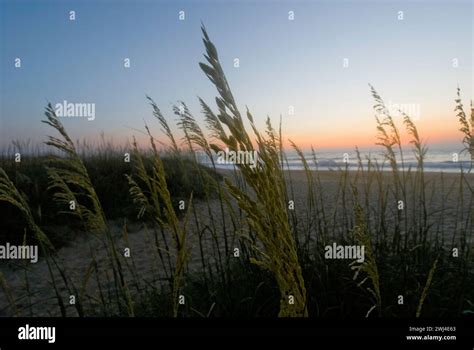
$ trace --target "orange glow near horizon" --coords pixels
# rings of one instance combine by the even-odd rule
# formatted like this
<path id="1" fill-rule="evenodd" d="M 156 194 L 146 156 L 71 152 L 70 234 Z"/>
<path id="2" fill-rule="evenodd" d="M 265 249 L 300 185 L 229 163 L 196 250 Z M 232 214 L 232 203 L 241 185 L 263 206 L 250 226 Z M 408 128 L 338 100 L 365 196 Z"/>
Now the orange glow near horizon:
<path id="1" fill-rule="evenodd" d="M 377 141 L 375 133 L 374 134 L 365 138 L 364 136 L 356 137 L 352 137 L 349 141 L 348 139 L 332 137 L 328 136 L 319 138 L 311 137 L 307 139 L 300 139 L 296 140 L 293 138 L 284 139 L 284 149 L 290 149 L 292 148 L 288 140 L 292 140 L 298 147 L 304 150 L 309 149 L 312 147 L 316 150 L 319 149 L 328 149 L 355 148 L 356 146 L 360 148 L 367 147 L 372 147 L 376 146 Z M 446 135 L 433 135 L 429 138 L 423 138 L 423 140 L 428 146 L 435 144 L 461 143 L 462 138 L 453 135 L 452 137 L 443 137 Z M 411 139 L 407 138 L 406 135 L 402 135 L 402 145 L 405 146 L 409 145 Z"/>
<path id="2" fill-rule="evenodd" d="M 288 150 L 292 149 L 290 140 L 303 150 L 309 150 L 312 146 L 315 150 L 322 149 L 347 149 L 376 147 L 378 133 L 376 127 L 376 120 L 366 111 L 352 115 L 354 119 L 349 122 L 342 117 L 335 117 L 330 120 L 322 118 L 311 118 L 301 116 L 301 120 L 309 121 L 301 125 L 288 119 L 282 126 L 283 147 Z M 421 116 L 419 120 L 413 120 L 417 128 L 420 137 L 427 146 L 447 144 L 453 145 L 462 143 L 463 134 L 459 130 L 460 126 L 456 117 L 448 110 L 451 108 L 446 108 L 441 111 L 432 111 Z M 402 117 L 394 116 L 394 121 L 399 131 L 403 146 L 409 145 L 413 137 L 407 133 Z M 149 137 L 141 133 L 132 132 L 121 135 L 130 140 L 134 134 L 141 148 L 148 148 L 150 144 Z M 159 147 L 166 147 L 170 144 L 157 126 L 151 129 Z M 173 130 L 177 142 L 182 143 L 182 130 Z M 264 134 L 265 125 L 258 124 L 257 127 L 262 134 Z M 245 126 L 255 144 L 250 125 Z M 207 140 L 211 143 L 219 143 L 214 140 Z M 207 130 L 203 130 L 205 135 L 209 134 Z"/>
<path id="3" fill-rule="evenodd" d="M 344 130 L 327 133 L 320 132 L 316 133 L 298 134 L 287 134 L 283 133 L 283 141 L 284 149 L 288 150 L 292 148 L 289 140 L 293 141 L 299 148 L 306 150 L 312 147 L 316 150 L 319 149 L 333 149 L 363 147 L 375 147 L 378 140 L 375 125 L 370 128 L 364 128 L 365 133 L 352 133 Z M 417 122 L 417 126 L 419 134 L 424 143 L 428 146 L 435 144 L 448 144 L 461 143 L 463 137 L 455 120 L 449 124 L 440 120 L 434 120 L 429 122 Z M 409 145 L 412 138 L 406 131 L 403 125 L 397 124 L 403 145 Z M 144 135 L 135 135 L 139 146 L 146 149 L 150 144 L 149 137 Z M 169 144 L 164 135 L 160 133 L 154 136 L 161 142 L 157 142 L 158 147 Z M 180 139 L 176 138 L 177 142 Z"/>
<path id="4" fill-rule="evenodd" d="M 375 125 L 371 129 L 368 128 L 359 133 L 352 133 L 346 130 L 336 131 L 330 133 L 315 133 L 303 135 L 299 134 L 284 134 L 284 145 L 286 149 L 291 148 L 290 144 L 288 140 L 292 141 L 302 149 L 309 149 L 312 145 L 315 149 L 322 148 L 324 149 L 354 147 L 367 147 L 374 146 L 378 142 L 377 137 L 377 131 Z M 459 129 L 459 127 L 455 120 L 449 123 L 442 120 L 433 120 L 424 122 L 418 121 L 417 126 L 418 132 L 422 140 L 429 146 L 430 144 L 453 143 L 461 143 L 463 136 Z M 408 145 L 412 139 L 412 136 L 408 134 L 403 125 L 397 124 L 403 145 Z"/>

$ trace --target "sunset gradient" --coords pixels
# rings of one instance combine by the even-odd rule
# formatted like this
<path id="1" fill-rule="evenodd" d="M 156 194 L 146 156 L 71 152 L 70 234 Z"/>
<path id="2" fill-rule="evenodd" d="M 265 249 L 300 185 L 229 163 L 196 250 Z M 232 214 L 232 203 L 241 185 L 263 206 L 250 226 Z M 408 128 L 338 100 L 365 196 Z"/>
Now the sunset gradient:
<path id="1" fill-rule="evenodd" d="M 185 101 L 203 127 L 197 96 L 213 104 L 215 91 L 197 65 L 203 58 L 200 25 L 204 23 L 217 49 L 231 87 L 243 111 L 247 105 L 260 128 L 268 115 L 277 126 L 281 117 L 285 139 L 291 139 L 302 147 L 331 148 L 375 145 L 376 137 L 373 103 L 368 84 L 372 84 L 387 103 L 419 106 L 420 114 L 417 123 L 423 139 L 430 143 L 460 143 L 459 127 L 453 110 L 456 90 L 459 85 L 467 106 L 473 91 L 473 34 L 471 1 L 407 1 L 385 2 L 359 1 L 231 1 L 120 1 L 111 6 L 109 1 L 21 1 L 3 0 L 1 4 L 1 93 L 0 144 L 3 148 L 17 138 L 42 142 L 49 131 L 40 123 L 47 100 L 55 104 L 64 100 L 96 104 L 96 120 L 64 119 L 64 125 L 76 139 L 98 140 L 101 132 L 118 144 L 124 144 L 134 135 L 142 139 L 144 120 L 160 135 L 144 95 L 153 97 L 170 121 L 175 121 L 171 106 L 179 100 Z M 73 9 L 78 14 L 75 21 L 69 21 L 68 12 Z M 14 59 L 22 58 L 22 68 L 14 68 Z M 130 58 L 131 68 L 123 68 L 124 58 Z M 179 21 L 179 11 L 185 11 L 185 21 Z M 294 12 L 294 20 L 289 20 L 289 10 Z M 239 67 L 235 67 L 235 58 L 239 58 Z"/>

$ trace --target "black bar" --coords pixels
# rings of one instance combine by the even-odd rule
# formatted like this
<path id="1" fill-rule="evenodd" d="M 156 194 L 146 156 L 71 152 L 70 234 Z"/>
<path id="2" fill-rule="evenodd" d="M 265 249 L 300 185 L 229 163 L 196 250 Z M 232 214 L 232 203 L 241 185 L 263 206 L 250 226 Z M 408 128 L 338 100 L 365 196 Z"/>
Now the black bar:
<path id="1" fill-rule="evenodd" d="M 109 344 L 123 345 L 127 343 L 139 345 L 154 338 L 169 336 L 269 336 L 273 337 L 286 336 L 315 336 L 334 343 L 345 343 L 362 344 L 368 341 L 372 344 L 391 345 L 397 344 L 419 348 L 423 346 L 433 347 L 440 346 L 451 349 L 458 349 L 461 344 L 466 345 L 468 349 L 474 348 L 474 319 L 441 320 L 435 319 L 374 319 L 348 320 L 326 319 L 208 319 L 199 318 L 173 319 L 150 318 L 0 318 L 0 350 L 21 348 L 41 345 L 47 348 L 62 348 L 67 345 L 93 346 L 102 340 Z M 55 343 L 50 344 L 45 340 L 18 340 L 19 327 L 27 325 L 37 327 L 56 327 Z M 431 341 L 427 340 L 407 340 L 407 336 L 418 335 L 456 335 L 456 340 Z M 431 327 L 433 331 L 421 333 L 409 331 L 409 327 Z M 455 331 L 435 332 L 436 327 L 455 327 Z"/>

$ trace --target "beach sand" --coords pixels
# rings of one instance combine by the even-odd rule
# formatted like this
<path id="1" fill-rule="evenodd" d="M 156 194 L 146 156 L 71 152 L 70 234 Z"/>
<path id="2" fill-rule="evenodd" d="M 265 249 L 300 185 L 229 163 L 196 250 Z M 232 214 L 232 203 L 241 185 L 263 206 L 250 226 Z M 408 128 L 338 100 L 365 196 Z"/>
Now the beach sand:
<path id="1" fill-rule="evenodd" d="M 55 257 L 68 279 L 69 289 L 65 284 L 57 270 L 53 268 L 58 290 L 65 303 L 68 316 L 77 316 L 77 310 L 68 302 L 72 286 L 83 293 L 84 299 L 92 301 L 100 301 L 100 295 L 97 280 L 101 281 L 102 288 L 113 288 L 112 270 L 101 238 L 97 238 L 86 234 L 81 234 L 74 241 L 58 250 Z M 0 262 L 0 271 L 5 280 L 8 291 L 12 298 L 16 300 L 17 310 L 11 307 L 4 289 L 0 289 L 0 316 L 9 316 L 17 314 L 23 316 L 61 316 L 50 279 L 48 267 L 43 257 L 35 264 L 10 263 Z M 126 247 L 130 248 L 131 257 L 121 259 L 125 267 L 125 277 L 133 295 L 145 292 L 148 284 L 164 278 L 166 274 L 163 269 L 155 244 L 155 234 L 151 228 L 145 229 L 142 224 L 134 223 L 127 225 L 128 239 L 124 237 L 123 223 L 115 221 L 109 224 L 119 252 L 123 252 Z M 444 237 L 447 245 L 460 239 L 465 218 L 459 216 L 460 197 L 467 201 L 470 196 L 470 191 L 466 186 L 460 191 L 460 174 L 426 173 L 426 205 L 433 225 L 430 232 L 430 238 Z M 332 239 L 337 240 L 339 235 L 347 234 L 347 228 L 354 224 L 344 219 L 353 209 L 353 197 L 351 187 L 346 184 L 346 193 L 341 192 L 345 178 L 340 172 L 334 171 L 311 172 L 315 183 L 315 192 L 320 185 L 322 195 L 316 199 L 316 206 L 323 207 L 327 215 L 327 225 L 333 228 Z M 215 248 L 215 239 L 206 228 L 213 224 L 222 229 L 222 217 L 218 199 L 213 199 L 210 203 L 198 202 L 194 206 L 199 219 L 199 226 L 193 219 L 190 223 L 190 242 L 192 246 L 188 273 L 193 274 L 200 270 L 202 262 L 198 236 L 202 239 L 204 250 L 204 257 L 211 265 L 218 257 Z M 287 179 L 291 179 L 291 185 L 288 189 L 288 200 L 294 200 L 294 213 L 297 219 L 298 232 L 303 235 L 309 235 L 312 240 L 317 241 L 318 230 L 314 216 L 308 207 L 308 183 L 305 171 L 284 172 Z M 367 216 L 377 225 L 376 209 L 380 199 L 380 192 L 387 191 L 389 213 L 396 213 L 396 198 L 387 185 L 393 181 L 393 176 L 389 173 L 385 173 L 378 179 L 366 176 L 359 176 L 357 186 L 361 202 L 367 205 L 373 211 Z M 230 232 L 232 225 L 229 217 L 224 217 L 229 237 L 227 244 L 230 251 L 238 244 L 236 236 L 232 241 Z M 134 284 L 134 271 L 138 271 L 140 279 L 139 284 Z M 356 174 L 352 172 L 347 175 L 348 182 L 355 180 Z M 467 180 L 474 188 L 474 176 L 469 175 Z M 233 172 L 222 170 L 222 175 L 233 177 Z M 223 252 L 224 240 L 220 236 L 218 244 Z M 159 232 L 156 236 L 162 248 L 164 243 Z M 409 199 L 404 209 L 411 211 Z M 388 217 L 386 223 L 390 227 L 393 218 Z M 372 183 L 371 189 L 366 191 L 368 183 Z M 89 272 L 90 276 L 84 285 L 85 277 Z M 467 208 L 463 215 L 469 215 Z"/>

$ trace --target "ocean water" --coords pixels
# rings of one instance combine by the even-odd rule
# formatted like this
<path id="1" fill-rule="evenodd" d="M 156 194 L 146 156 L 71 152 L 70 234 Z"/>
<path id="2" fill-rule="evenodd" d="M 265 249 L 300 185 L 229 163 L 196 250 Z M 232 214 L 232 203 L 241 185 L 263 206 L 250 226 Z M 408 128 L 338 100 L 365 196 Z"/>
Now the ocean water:
<path id="1" fill-rule="evenodd" d="M 462 147 L 429 148 L 424 160 L 424 170 L 427 172 L 445 172 L 454 173 L 461 172 L 461 170 L 468 171 L 471 166 L 470 156 L 468 152 L 462 151 Z M 349 170 L 356 170 L 358 167 L 358 158 L 355 150 L 315 150 L 317 164 L 315 164 L 312 151 L 303 151 L 305 157 L 311 170 L 336 170 L 347 166 Z M 384 156 L 382 147 L 380 147 L 369 149 L 361 149 L 359 150 L 363 165 L 366 170 L 367 166 L 369 157 L 373 163 L 377 162 L 383 171 L 391 171 L 390 165 Z M 287 164 L 285 164 L 285 169 L 296 170 L 300 170 L 304 169 L 303 164 L 300 158 L 293 149 L 285 152 L 287 159 Z M 416 169 L 418 163 L 412 148 L 403 148 L 403 166 L 407 171 L 409 168 Z M 215 156 L 214 159 L 217 168 L 226 169 L 232 169 L 234 164 L 224 163 Z M 199 154 L 198 159 L 201 164 L 208 166 L 212 164 L 207 156 Z M 397 161 L 399 168 L 403 167 L 401 157 L 397 153 Z"/>

